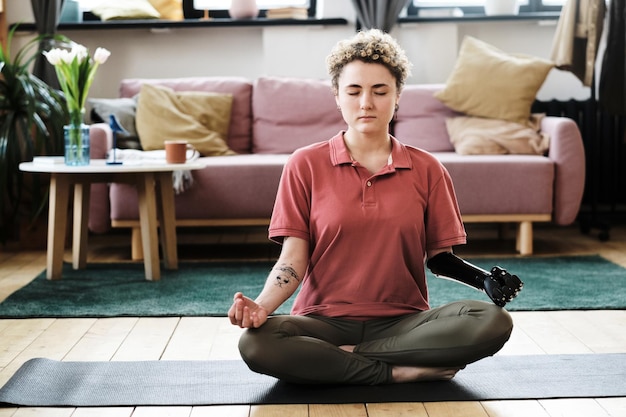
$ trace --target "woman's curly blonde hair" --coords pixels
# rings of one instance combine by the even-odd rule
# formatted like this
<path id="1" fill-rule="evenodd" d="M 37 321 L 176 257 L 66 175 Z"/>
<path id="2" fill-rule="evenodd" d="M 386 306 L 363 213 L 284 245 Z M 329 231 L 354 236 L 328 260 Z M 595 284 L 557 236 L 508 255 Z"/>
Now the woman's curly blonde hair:
<path id="1" fill-rule="evenodd" d="M 331 79 L 333 90 L 336 92 L 338 88 L 338 79 L 342 72 L 344 67 L 351 62 L 358 60 L 368 63 L 378 63 L 384 65 L 389 70 L 396 80 L 396 85 L 399 93 L 401 91 L 410 73 L 411 64 L 408 59 L 405 52 L 392 36 L 378 29 L 372 29 L 358 32 L 352 39 L 339 41 L 326 59 L 327 69 Z"/>

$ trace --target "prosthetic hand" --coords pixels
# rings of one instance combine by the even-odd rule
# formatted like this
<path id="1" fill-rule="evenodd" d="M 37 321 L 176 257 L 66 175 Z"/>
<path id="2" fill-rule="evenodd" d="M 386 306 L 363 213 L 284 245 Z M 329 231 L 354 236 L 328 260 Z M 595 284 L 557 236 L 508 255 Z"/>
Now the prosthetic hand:
<path id="1" fill-rule="evenodd" d="M 512 275 L 502 268 L 495 266 L 489 272 L 477 267 L 449 252 L 442 252 L 431 258 L 427 262 L 427 267 L 436 275 L 440 277 L 452 279 L 477 289 L 484 291 L 491 300 L 498 306 L 503 307 L 515 297 L 523 287 L 523 283 L 516 275 Z"/>

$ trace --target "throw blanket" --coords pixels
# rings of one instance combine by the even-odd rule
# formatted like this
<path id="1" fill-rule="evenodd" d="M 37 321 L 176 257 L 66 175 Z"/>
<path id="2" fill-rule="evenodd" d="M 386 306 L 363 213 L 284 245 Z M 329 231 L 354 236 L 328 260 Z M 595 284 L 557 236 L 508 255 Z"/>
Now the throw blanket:
<path id="1" fill-rule="evenodd" d="M 139 164 L 145 162 L 166 164 L 165 150 L 159 150 L 145 151 L 133 149 L 121 149 L 115 148 L 110 151 L 107 157 L 107 161 L 121 161 L 125 164 Z M 191 170 L 173 170 L 173 187 L 176 194 L 183 192 L 193 184 L 193 178 Z M 198 153 L 188 149 L 188 161 L 192 161 L 198 159 Z"/>

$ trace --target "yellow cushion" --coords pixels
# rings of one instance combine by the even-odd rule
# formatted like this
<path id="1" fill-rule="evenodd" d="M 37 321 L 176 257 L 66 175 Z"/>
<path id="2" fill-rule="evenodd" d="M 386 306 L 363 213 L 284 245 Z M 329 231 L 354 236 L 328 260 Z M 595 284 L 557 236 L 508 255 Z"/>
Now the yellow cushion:
<path id="1" fill-rule="evenodd" d="M 104 21 L 111 20 L 134 19 L 156 19 L 160 18 L 159 12 L 152 6 L 148 0 L 108 0 L 91 9 L 93 10 L 90 11 Z"/>
<path id="2" fill-rule="evenodd" d="M 224 94 L 200 92 L 178 92 L 166 87 L 145 84 L 141 87 L 138 99 L 136 114 L 136 128 L 143 150 L 164 149 L 164 140 L 186 140 L 191 144 L 204 156 L 229 155 L 236 154 L 227 147 L 226 139 L 228 134 L 232 104 L 232 95 Z"/>
<path id="3" fill-rule="evenodd" d="M 149 0 L 150 4 L 160 13 L 161 19 L 172 20 L 184 20 L 182 4 L 182 0 Z"/>
<path id="4" fill-rule="evenodd" d="M 531 56 L 506 53 L 484 42 L 467 35 L 463 40 L 455 66 L 443 89 L 435 93 L 435 97 L 454 110 L 468 115 L 505 120 L 523 124 L 530 116 L 532 104 L 548 73 L 554 65 L 551 61 Z"/>
<path id="5" fill-rule="evenodd" d="M 482 118 L 469 116 L 462 116 L 446 119 L 446 125 L 450 140 L 458 154 L 468 155 L 485 154 L 531 154 L 542 155 L 549 149 L 549 135 L 540 131 L 541 122 L 545 114 L 532 114 L 526 124 L 521 124 L 502 120 Z"/>

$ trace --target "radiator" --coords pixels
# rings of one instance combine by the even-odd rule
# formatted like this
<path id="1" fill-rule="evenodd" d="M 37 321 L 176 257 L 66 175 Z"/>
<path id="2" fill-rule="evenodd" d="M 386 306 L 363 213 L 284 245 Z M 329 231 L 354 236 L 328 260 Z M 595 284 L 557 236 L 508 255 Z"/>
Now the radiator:
<path id="1" fill-rule="evenodd" d="M 531 111 L 538 113 L 545 113 L 550 116 L 559 116 L 571 118 L 577 123 L 583 139 L 586 156 L 586 181 L 583 205 L 593 210 L 606 211 L 617 214 L 626 212 L 624 205 L 626 201 L 626 155 L 625 116 L 613 116 L 602 110 L 598 104 L 592 100 L 579 101 L 575 100 L 563 101 L 554 100 L 548 101 L 542 101 L 536 100 Z"/>

